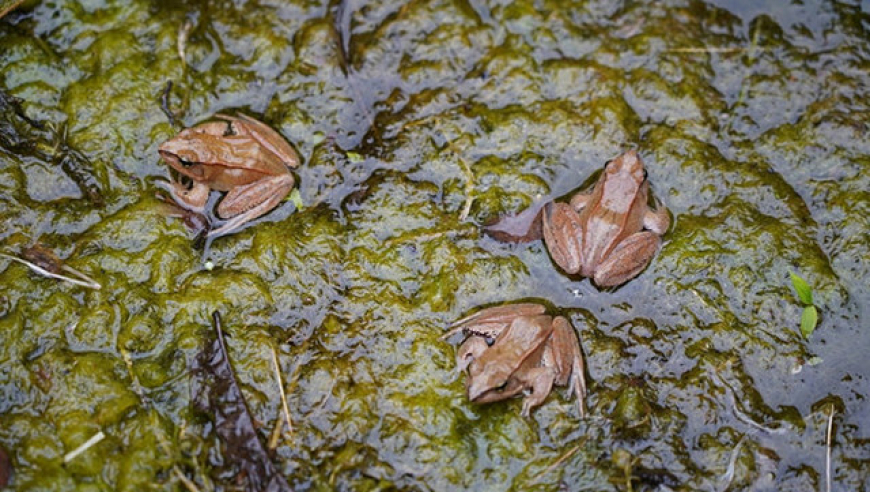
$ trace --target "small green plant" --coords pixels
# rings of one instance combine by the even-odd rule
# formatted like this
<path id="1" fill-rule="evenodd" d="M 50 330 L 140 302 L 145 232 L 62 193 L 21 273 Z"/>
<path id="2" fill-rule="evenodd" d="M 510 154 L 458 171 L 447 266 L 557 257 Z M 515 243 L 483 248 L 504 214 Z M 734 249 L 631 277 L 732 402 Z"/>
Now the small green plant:
<path id="1" fill-rule="evenodd" d="M 813 299 L 812 288 L 804 279 L 793 272 L 790 272 L 791 280 L 799 299 L 804 305 L 804 309 L 802 313 L 801 320 L 800 329 L 803 336 L 808 339 L 816 327 L 818 322 L 818 311 L 814 304 Z"/>

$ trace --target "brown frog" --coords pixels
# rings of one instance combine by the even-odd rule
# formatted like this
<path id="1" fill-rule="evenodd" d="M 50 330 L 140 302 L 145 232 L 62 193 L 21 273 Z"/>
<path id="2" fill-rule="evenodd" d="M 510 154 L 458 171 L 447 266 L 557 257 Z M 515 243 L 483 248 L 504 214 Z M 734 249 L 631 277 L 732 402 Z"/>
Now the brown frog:
<path id="1" fill-rule="evenodd" d="M 521 414 L 527 417 L 533 408 L 542 404 L 554 385 L 569 386 L 571 392 L 576 396 L 581 417 L 585 414 L 583 402 L 586 392 L 583 359 L 578 339 L 568 320 L 561 316 L 553 317 L 545 314 L 545 307 L 535 304 L 515 304 L 486 309 L 455 322 L 445 338 L 461 330 L 468 337 L 457 350 L 457 366 L 467 372 L 466 388 L 468 397 L 474 403 L 485 403 L 503 400 L 527 392 Z"/>
<path id="2" fill-rule="evenodd" d="M 275 131 L 260 121 L 241 113 L 238 117 L 218 114 L 220 121 L 208 122 L 182 131 L 175 137 L 163 143 L 159 148 L 160 156 L 182 176 L 191 179 L 189 184 L 173 181 L 164 186 L 181 207 L 202 214 L 211 190 L 226 191 L 226 195 L 219 204 L 216 211 L 219 218 L 228 220 L 220 227 L 208 233 L 210 237 L 233 232 L 245 224 L 275 208 L 289 193 L 295 184 L 290 169 L 299 166 L 299 157 L 293 148 Z"/>
<path id="3" fill-rule="evenodd" d="M 667 209 L 659 205 L 654 210 L 648 206 L 648 182 L 643 163 L 635 151 L 631 150 L 608 162 L 590 194 L 577 194 L 571 198 L 570 204 L 552 202 L 543 207 L 542 230 L 545 243 L 553 259 L 565 272 L 593 278 L 597 285 L 605 287 L 619 285 L 634 277 L 648 265 L 661 244 L 661 236 L 667 231 L 670 221 Z"/>

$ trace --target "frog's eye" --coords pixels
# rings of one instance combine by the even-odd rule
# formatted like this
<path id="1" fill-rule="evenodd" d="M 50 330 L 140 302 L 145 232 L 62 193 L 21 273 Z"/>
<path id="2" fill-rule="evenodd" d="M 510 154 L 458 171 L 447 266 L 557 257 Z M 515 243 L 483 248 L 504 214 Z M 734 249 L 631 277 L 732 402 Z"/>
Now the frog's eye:
<path id="1" fill-rule="evenodd" d="M 643 178 L 645 182 L 648 178 L 648 173 L 646 169 L 643 169 Z"/>

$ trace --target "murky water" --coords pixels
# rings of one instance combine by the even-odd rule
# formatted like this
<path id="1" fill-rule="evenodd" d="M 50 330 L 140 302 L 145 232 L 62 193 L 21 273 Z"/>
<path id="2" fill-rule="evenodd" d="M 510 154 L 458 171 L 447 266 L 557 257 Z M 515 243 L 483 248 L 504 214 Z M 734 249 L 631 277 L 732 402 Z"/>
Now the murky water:
<path id="1" fill-rule="evenodd" d="M 870 490 L 869 330 L 870 122 L 870 14 L 865 3 L 681 1 L 653 3 L 524 1 L 296 2 L 104 2 L 28 2 L 0 21 L 0 88 L 21 99 L 28 117 L 66 129 L 68 143 L 88 158 L 105 205 L 97 207 L 65 169 L 32 153 L 0 149 L 0 249 L 16 255 L 38 240 L 104 286 L 96 292 L 36 276 L 19 264 L 0 259 L 0 444 L 12 457 L 14 490 L 185 490 L 181 476 L 203 490 L 231 490 L 235 471 L 224 462 L 212 425 L 190 407 L 189 368 L 209 331 L 212 310 L 223 313 L 229 353 L 265 443 L 284 418 L 272 353 L 277 354 L 294 429 L 279 429 L 273 461 L 296 490 L 824 490 L 828 482 L 826 431 L 831 420 L 830 489 Z M 305 159 L 297 173 L 304 209 L 286 203 L 254 226 L 211 244 L 209 271 L 182 220 L 166 217 L 154 182 L 169 175 L 155 149 L 176 132 L 161 109 L 161 96 L 170 80 L 169 105 L 187 127 L 220 112 L 245 111 L 276 127 Z M 505 245 L 481 234 L 480 226 L 548 195 L 564 195 L 585 183 L 605 162 L 627 148 L 636 148 L 646 161 L 654 195 L 670 208 L 674 221 L 660 253 L 640 276 L 617 290 L 600 291 L 587 281 L 560 275 L 541 244 Z M 583 342 L 589 386 L 588 417 L 581 420 L 571 400 L 556 392 L 528 419 L 520 418 L 520 399 L 477 408 L 466 401 L 452 346 L 439 339 L 449 322 L 477 308 L 521 299 L 541 301 L 572 320 Z M 809 280 L 822 318 L 808 341 L 798 332 L 802 307 L 788 279 L 791 270 Z M 63 457 L 100 431 L 107 437 L 65 465 Z"/>

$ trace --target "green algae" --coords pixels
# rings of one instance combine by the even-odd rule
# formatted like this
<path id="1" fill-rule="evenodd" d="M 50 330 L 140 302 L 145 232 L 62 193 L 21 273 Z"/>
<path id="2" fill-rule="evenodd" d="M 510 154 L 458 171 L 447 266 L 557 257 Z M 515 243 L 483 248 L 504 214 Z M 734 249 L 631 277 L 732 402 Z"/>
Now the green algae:
<path id="1" fill-rule="evenodd" d="M 191 411 L 188 371 L 209 330 L 211 311 L 223 313 L 229 353 L 263 439 L 283 417 L 271 356 L 276 349 L 295 429 L 280 439 L 273 461 L 298 490 L 558 490 L 644 490 L 661 483 L 676 490 L 719 490 L 733 458 L 732 490 L 819 490 L 825 483 L 824 433 L 832 403 L 836 411 L 832 463 L 835 488 L 860 490 L 870 469 L 866 446 L 870 387 L 862 348 L 868 346 L 870 187 L 868 14 L 855 4 L 814 2 L 792 5 L 681 1 L 623 6 L 589 2 L 441 2 L 223 2 L 27 2 L 0 22 L 0 88 L 23 100 L 28 117 L 66 127 L 69 143 L 91 161 L 106 204 L 100 209 L 87 202 L 53 162 L 0 149 L 0 246 L 14 254 L 39 240 L 104 287 L 93 292 L 34 275 L 18 263 L 0 262 L 0 444 L 12 458 L 15 490 L 184 490 L 179 472 L 203 489 L 225 488 L 230 476 L 213 476 L 221 450 L 207 424 Z M 267 121 L 298 148 L 304 161 L 298 172 L 302 211 L 287 202 L 254 226 L 211 244 L 209 271 L 182 221 L 165 215 L 154 182 L 168 176 L 155 148 L 175 133 L 159 105 L 168 80 L 173 82 L 168 104 L 187 127 L 220 112 L 245 111 Z M 480 226 L 545 197 L 578 189 L 603 163 L 627 148 L 637 148 L 647 164 L 654 193 L 675 217 L 661 252 L 643 274 L 617 290 L 598 291 L 587 282 L 561 276 L 540 244 L 505 246 L 480 233 Z M 555 393 L 526 421 L 519 416 L 519 401 L 471 407 L 453 363 L 454 348 L 439 339 L 447 323 L 479 306 L 523 299 L 543 301 L 572 320 L 587 356 L 589 418 L 580 421 L 570 399 Z M 788 273 L 798 269 L 812 286 L 821 321 L 810 341 L 795 330 L 802 306 L 794 302 Z M 66 466 L 62 457 L 100 430 L 109 436 Z"/>

